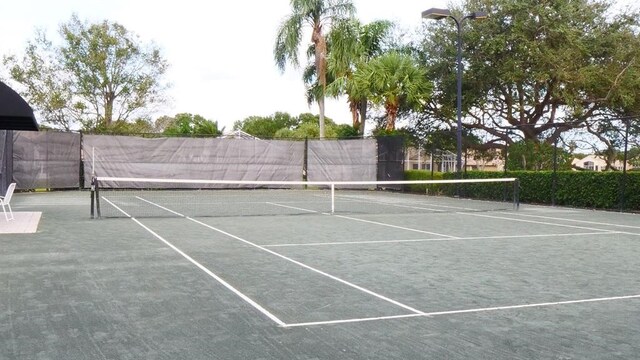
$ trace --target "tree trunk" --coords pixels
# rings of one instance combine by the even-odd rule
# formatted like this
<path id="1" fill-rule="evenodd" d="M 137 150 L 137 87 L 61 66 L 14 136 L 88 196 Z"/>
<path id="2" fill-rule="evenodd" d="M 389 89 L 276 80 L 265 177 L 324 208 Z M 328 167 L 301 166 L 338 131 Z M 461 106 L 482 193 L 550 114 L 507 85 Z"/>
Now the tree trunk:
<path id="1" fill-rule="evenodd" d="M 320 127 L 319 135 L 320 139 L 323 139 L 325 134 L 325 123 L 324 125 L 325 105 L 324 100 L 326 88 L 327 57 L 327 46 L 326 41 L 322 33 L 321 26 L 315 26 L 312 32 L 312 41 L 315 45 L 315 57 L 316 69 L 318 77 L 318 80 L 321 86 L 322 92 L 317 100 L 319 108 L 319 129 Z"/>
<path id="2" fill-rule="evenodd" d="M 353 128 L 358 130 L 360 126 L 360 124 L 358 110 L 359 103 L 358 102 L 353 100 L 349 100 L 349 106 L 352 118 L 352 124 Z"/>
<path id="3" fill-rule="evenodd" d="M 368 103 L 367 99 L 361 99 L 359 105 L 360 121 L 360 125 L 358 130 L 360 135 L 364 135 L 366 119 L 367 117 Z"/>
<path id="4" fill-rule="evenodd" d="M 108 126 L 112 124 L 113 118 L 114 97 L 112 92 L 107 92 L 107 93 L 105 97 L 105 112 L 104 117 L 105 125 Z"/>
<path id="5" fill-rule="evenodd" d="M 392 131 L 395 130 L 395 121 L 397 116 L 398 108 L 397 106 L 389 105 L 387 107 L 387 119 L 386 128 L 384 128 L 388 131 Z"/>
<path id="6" fill-rule="evenodd" d="M 323 139 L 325 135 L 325 119 L 324 115 L 325 111 L 325 102 L 324 95 L 322 95 L 317 99 L 319 110 L 319 139 Z"/>

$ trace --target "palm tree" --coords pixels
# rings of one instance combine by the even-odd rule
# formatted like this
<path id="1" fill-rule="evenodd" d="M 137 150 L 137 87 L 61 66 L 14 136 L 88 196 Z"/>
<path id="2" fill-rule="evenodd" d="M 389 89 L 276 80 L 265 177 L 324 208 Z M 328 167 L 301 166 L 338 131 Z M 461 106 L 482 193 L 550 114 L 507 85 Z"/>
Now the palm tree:
<path id="1" fill-rule="evenodd" d="M 390 30 L 394 27 L 392 22 L 382 20 L 363 25 L 357 19 L 351 19 L 340 22 L 334 26 L 328 35 L 331 50 L 328 62 L 328 72 L 336 78 L 328 87 L 328 93 L 334 96 L 346 94 L 352 116 L 353 127 L 357 129 L 360 135 L 364 135 L 368 101 L 368 88 L 360 88 L 353 80 L 353 75 L 357 68 L 362 66 L 374 58 L 384 53 L 389 47 Z"/>
<path id="2" fill-rule="evenodd" d="M 275 63 L 283 71 L 287 63 L 291 63 L 295 67 L 299 67 L 298 54 L 298 48 L 301 43 L 303 25 L 308 25 L 311 29 L 311 41 L 315 49 L 314 59 L 318 80 L 322 90 L 317 99 L 319 110 L 319 116 L 320 138 L 324 138 L 324 94 L 326 89 L 327 55 L 327 45 L 325 36 L 323 32 L 324 27 L 330 27 L 333 22 L 350 17 L 355 13 L 355 8 L 351 0 L 290 0 L 292 13 L 282 22 L 278 30 L 274 50 Z"/>
<path id="3" fill-rule="evenodd" d="M 375 105 L 384 105 L 387 115 L 385 130 L 392 132 L 395 128 L 395 123 L 398 112 L 401 106 L 411 107 L 417 110 L 423 106 L 431 95 L 432 85 L 427 79 L 425 69 L 421 68 L 413 58 L 407 55 L 396 52 L 389 52 L 371 60 L 354 73 L 354 82 L 358 88 L 368 88 L 371 95 L 371 100 Z"/>

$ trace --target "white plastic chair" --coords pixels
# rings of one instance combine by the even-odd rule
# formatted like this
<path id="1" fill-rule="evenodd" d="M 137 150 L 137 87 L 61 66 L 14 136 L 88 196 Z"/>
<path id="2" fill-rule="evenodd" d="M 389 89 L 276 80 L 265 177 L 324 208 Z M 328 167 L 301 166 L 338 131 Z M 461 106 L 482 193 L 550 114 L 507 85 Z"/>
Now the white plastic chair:
<path id="1" fill-rule="evenodd" d="M 0 205 L 1 205 L 5 215 L 5 217 L 7 221 L 11 220 L 15 219 L 14 218 L 10 204 L 11 198 L 13 194 L 16 184 L 17 183 L 11 183 L 8 188 L 4 197 L 0 196 Z M 6 208 L 8 208 L 10 216 L 10 218 L 7 212 Z"/>

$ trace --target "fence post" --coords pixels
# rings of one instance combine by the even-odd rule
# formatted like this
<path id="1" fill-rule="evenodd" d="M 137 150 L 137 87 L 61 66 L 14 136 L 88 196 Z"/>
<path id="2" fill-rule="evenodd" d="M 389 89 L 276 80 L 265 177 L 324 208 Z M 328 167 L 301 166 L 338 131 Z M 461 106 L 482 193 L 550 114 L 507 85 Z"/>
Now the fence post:
<path id="1" fill-rule="evenodd" d="M 13 154 L 14 130 L 4 130 L 4 137 L 3 148 L 0 152 L 2 156 L 0 159 L 0 194 L 4 196 L 4 191 L 8 188 L 9 184 L 13 182 Z"/>
<path id="2" fill-rule="evenodd" d="M 79 160 L 80 158 L 79 165 L 79 190 L 82 190 L 85 186 L 85 180 L 86 180 L 84 172 L 84 166 L 83 145 L 83 132 L 79 130 L 80 139 L 79 143 L 80 145 L 78 151 L 79 149 Z"/>
<path id="3" fill-rule="evenodd" d="M 308 182 L 308 137 L 305 137 L 304 143 L 303 158 L 303 159 L 302 180 L 306 182 L 307 180 Z M 308 188 L 305 184 L 304 189 Z"/>
<path id="4" fill-rule="evenodd" d="M 508 153 L 508 148 L 509 144 L 506 140 L 505 143 L 504 154 L 503 177 L 508 177 L 507 173 L 508 171 L 507 167 Z M 505 184 L 503 194 L 503 201 L 507 201 L 508 186 L 509 185 Z M 515 193 L 514 191 L 514 195 L 515 197 Z"/>
<path id="5" fill-rule="evenodd" d="M 553 166 L 552 187 L 552 195 L 551 193 L 552 198 L 551 200 L 552 206 L 556 206 L 556 201 L 557 179 L 557 151 L 559 136 L 555 139 L 554 143 L 553 158 Z"/>
<path id="6" fill-rule="evenodd" d="M 520 201 L 519 200 L 519 193 L 520 187 L 519 180 L 517 177 L 516 180 L 514 182 L 514 188 L 513 192 L 514 196 L 514 210 L 518 210 Z"/>
<path id="7" fill-rule="evenodd" d="M 625 134 L 624 152 L 623 161 L 623 170 L 620 182 L 619 191 L 619 211 L 622 212 L 625 207 L 625 198 L 627 174 L 627 168 L 626 166 L 628 158 L 628 141 L 629 135 L 630 121 L 627 117 L 625 124 L 626 125 Z"/>

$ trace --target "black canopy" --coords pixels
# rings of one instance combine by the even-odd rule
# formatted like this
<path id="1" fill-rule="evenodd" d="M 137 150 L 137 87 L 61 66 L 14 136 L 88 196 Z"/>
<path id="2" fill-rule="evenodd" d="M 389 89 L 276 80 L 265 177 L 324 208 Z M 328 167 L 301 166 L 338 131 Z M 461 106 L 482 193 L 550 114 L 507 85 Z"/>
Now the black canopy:
<path id="1" fill-rule="evenodd" d="M 4 83 L 0 81 L 0 130 L 27 130 L 38 131 L 38 125 L 32 109 L 24 99 L 16 92 Z"/>

